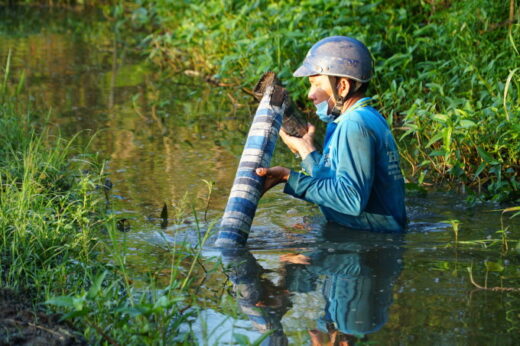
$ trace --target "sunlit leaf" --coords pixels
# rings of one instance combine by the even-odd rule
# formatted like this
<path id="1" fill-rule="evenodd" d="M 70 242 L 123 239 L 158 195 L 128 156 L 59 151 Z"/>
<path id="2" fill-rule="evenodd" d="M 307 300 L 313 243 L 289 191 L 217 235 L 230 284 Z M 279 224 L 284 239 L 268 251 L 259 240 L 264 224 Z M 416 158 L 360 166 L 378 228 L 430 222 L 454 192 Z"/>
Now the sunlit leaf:
<path id="1" fill-rule="evenodd" d="M 45 304 L 53 305 L 57 306 L 66 307 L 72 307 L 74 306 L 73 297 L 67 296 L 61 296 L 59 297 L 54 297 L 46 301 Z"/>
<path id="2" fill-rule="evenodd" d="M 449 118 L 447 115 L 443 114 L 436 114 L 432 116 L 432 119 L 443 123 L 447 122 Z"/>
<path id="3" fill-rule="evenodd" d="M 470 128 L 477 125 L 476 124 L 476 123 L 470 120 L 464 119 L 459 122 L 460 126 L 461 127 L 466 129 Z"/>

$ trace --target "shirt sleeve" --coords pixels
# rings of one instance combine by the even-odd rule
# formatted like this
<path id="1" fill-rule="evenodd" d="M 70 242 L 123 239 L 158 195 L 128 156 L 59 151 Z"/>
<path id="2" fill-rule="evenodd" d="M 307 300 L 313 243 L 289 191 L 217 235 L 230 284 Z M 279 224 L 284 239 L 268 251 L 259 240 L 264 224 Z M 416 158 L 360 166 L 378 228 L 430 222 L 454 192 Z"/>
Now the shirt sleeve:
<path id="1" fill-rule="evenodd" d="M 304 160 L 302 160 L 302 167 L 309 175 L 314 176 L 313 171 L 315 167 L 317 167 L 321 159 L 321 154 L 317 151 L 316 150 L 308 154 Z"/>
<path id="2" fill-rule="evenodd" d="M 356 216 L 360 215 L 368 202 L 374 178 L 375 166 L 375 138 L 369 129 L 355 121 L 343 121 L 337 129 L 338 135 L 331 145 L 331 155 L 337 158 L 336 170 L 332 176 L 325 178 L 305 175 L 292 170 L 283 192 L 344 214 Z"/>

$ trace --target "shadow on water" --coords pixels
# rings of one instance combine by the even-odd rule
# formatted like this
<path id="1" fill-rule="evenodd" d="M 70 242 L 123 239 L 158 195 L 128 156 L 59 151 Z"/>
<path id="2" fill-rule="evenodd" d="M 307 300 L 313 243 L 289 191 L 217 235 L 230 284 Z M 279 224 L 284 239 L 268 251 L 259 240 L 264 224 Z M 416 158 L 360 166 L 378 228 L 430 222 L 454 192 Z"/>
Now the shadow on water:
<path id="1" fill-rule="evenodd" d="M 423 196 L 412 196 L 407 199 L 410 229 L 404 238 L 394 239 L 389 235 L 328 228 L 316 207 L 284 195 L 279 187 L 265 195 L 259 205 L 246 251 L 224 253 L 222 259 L 229 270 L 209 275 L 202 270 L 196 276 L 201 283 L 196 295 L 203 310 L 194 328 L 202 337 L 207 329 L 237 342 L 235 334 L 248 335 L 253 340 L 265 331 L 271 330 L 270 339 L 297 345 L 310 343 L 312 338 L 351 337 L 379 344 L 513 344 L 520 327 L 518 293 L 478 290 L 470 282 L 467 270 L 471 267 L 476 281 L 491 286 L 518 286 L 519 249 L 508 238 L 516 239 L 520 220 L 501 215 L 496 204 L 481 204 L 469 209 L 458 195 L 432 191 Z M 203 84 L 188 76 L 161 71 L 146 63 L 141 55 L 115 36 L 114 24 L 97 13 L 39 9 L 8 13 L 0 7 L 0 61 L 4 61 L 10 49 L 13 57 L 12 83 L 17 83 L 25 72 L 28 105 L 34 109 L 53 109 L 48 120 L 56 130 L 68 136 L 82 130 L 79 145 L 90 143 L 90 149 L 106 159 L 106 171 L 113 184 L 109 197 L 111 207 L 131 228 L 120 237 L 128 246 L 128 262 L 137 278 L 151 272 L 168 281 L 169 247 L 183 241 L 194 244 L 210 229 L 215 230 L 224 208 L 255 104 L 247 95 L 228 95 L 228 90 Z M 282 146 L 278 146 L 273 162 L 297 168 L 297 162 Z M 215 264 L 220 254 L 209 246 L 204 249 L 202 261 Z M 291 259 L 291 252 L 307 256 L 309 264 L 282 262 L 279 258 Z M 231 299 L 231 285 L 238 300 Z M 458 226 L 456 239 L 454 230 L 455 219 Z M 48 121 L 35 118 L 34 123 Z"/>

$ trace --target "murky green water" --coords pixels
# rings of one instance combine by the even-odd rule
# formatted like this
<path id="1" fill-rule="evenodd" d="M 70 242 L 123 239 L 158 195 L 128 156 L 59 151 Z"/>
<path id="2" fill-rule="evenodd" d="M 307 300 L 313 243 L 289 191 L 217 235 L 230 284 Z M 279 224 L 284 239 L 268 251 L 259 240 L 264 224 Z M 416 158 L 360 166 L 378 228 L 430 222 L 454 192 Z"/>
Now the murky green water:
<path id="1" fill-rule="evenodd" d="M 520 219 L 501 218 L 496 205 L 489 204 L 468 208 L 460 195 L 431 191 L 424 197 L 409 196 L 407 202 L 411 231 L 402 238 L 348 231 L 325 224 L 316 207 L 286 196 L 277 188 L 262 199 L 257 213 L 248 245 L 250 252 L 227 252 L 222 258 L 228 267 L 227 273 L 216 273 L 202 283 L 199 292 L 201 305 L 207 307 L 192 326 L 201 338 L 211 344 L 238 341 L 232 334 L 244 334 L 254 340 L 264 331 L 283 328 L 284 333 L 276 332 L 269 337 L 273 343 L 306 344 L 335 330 L 359 336 L 358 340 L 379 344 L 514 344 L 520 332 L 520 293 L 477 289 L 469 280 L 468 268 L 472 268 L 474 279 L 480 285 L 496 286 L 515 287 L 520 281 L 520 249 L 504 250 L 501 244 L 491 246 L 493 239 L 501 240 L 500 229 L 507 227 L 508 236 L 517 239 Z M 37 109 L 52 109 L 49 121 L 65 136 L 82 130 L 79 140 L 83 146 L 91 140 L 90 148 L 107 160 L 106 170 L 114 186 L 111 197 L 113 209 L 130 222 L 131 230 L 126 235 L 129 248 L 129 260 L 137 276 L 143 271 L 155 271 L 167 277 L 169 266 L 164 260 L 168 243 L 184 239 L 196 242 L 196 217 L 204 230 L 222 215 L 255 104 L 249 96 L 212 86 L 182 73 L 162 72 L 146 64 L 145 58 L 116 39 L 112 25 L 96 13 L 35 9 L 12 13 L 0 7 L 0 61 L 4 64 L 8 51 L 12 50 L 13 84 L 25 73 L 27 94 Z M 274 160 L 294 168 L 298 163 L 279 145 Z M 280 261 L 280 255 L 304 254 L 310 264 L 292 264 Z M 165 202 L 169 207 L 169 226 L 162 230 L 160 215 Z M 459 244 L 455 246 L 453 228 L 446 220 L 460 220 Z M 208 263 L 221 254 L 208 247 L 204 253 Z M 233 285 L 237 301 L 232 301 L 230 281 Z M 467 243 L 471 239 L 485 242 Z"/>

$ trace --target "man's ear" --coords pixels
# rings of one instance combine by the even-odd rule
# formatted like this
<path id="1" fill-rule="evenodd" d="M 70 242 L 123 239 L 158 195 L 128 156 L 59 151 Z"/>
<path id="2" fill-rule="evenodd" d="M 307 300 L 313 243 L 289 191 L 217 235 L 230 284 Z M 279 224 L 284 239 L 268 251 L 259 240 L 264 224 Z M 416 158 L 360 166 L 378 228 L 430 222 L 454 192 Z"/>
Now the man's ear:
<path id="1" fill-rule="evenodd" d="M 349 80 L 349 79 L 345 77 L 342 77 L 339 79 L 338 90 L 340 96 L 343 97 L 347 96 L 349 92 L 352 85 Z"/>

